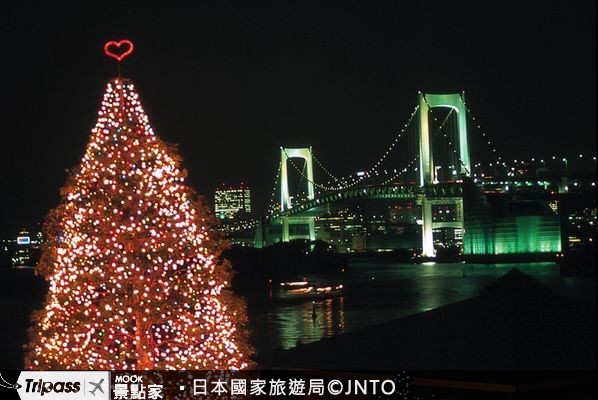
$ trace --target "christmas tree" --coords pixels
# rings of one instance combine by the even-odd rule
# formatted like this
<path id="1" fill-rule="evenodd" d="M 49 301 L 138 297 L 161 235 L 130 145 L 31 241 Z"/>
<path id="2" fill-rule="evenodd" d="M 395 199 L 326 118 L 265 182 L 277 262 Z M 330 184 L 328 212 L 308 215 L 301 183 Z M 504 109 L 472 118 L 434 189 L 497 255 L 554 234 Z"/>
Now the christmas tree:
<path id="1" fill-rule="evenodd" d="M 226 289 L 232 279 L 229 265 L 218 260 L 225 243 L 210 229 L 214 220 L 204 203 L 185 182 L 185 173 L 174 148 L 161 141 L 152 130 L 133 84 L 129 79 L 115 78 L 108 83 L 96 123 L 80 165 L 72 170 L 66 184 L 61 190 L 61 204 L 49 213 L 46 230 L 48 242 L 36 271 L 49 282 L 49 289 L 43 309 L 33 314 L 30 342 L 26 347 L 25 366 L 30 369 L 240 369 L 249 366 L 252 351 L 243 328 L 246 318 L 245 303 Z"/>

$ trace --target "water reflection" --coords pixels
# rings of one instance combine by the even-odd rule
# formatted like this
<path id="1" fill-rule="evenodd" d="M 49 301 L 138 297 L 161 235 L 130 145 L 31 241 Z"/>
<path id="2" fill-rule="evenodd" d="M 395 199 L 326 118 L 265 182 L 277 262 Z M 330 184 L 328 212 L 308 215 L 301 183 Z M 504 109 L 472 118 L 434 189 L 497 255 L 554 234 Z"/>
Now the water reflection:
<path id="1" fill-rule="evenodd" d="M 300 343 L 306 343 L 416 313 L 430 310 L 475 296 L 481 289 L 505 274 L 513 268 L 517 268 L 548 286 L 558 294 L 595 302 L 596 294 L 595 288 L 590 280 L 559 276 L 558 266 L 552 263 L 502 264 L 431 264 L 427 265 L 407 264 L 380 264 L 356 263 L 350 265 L 343 277 L 343 296 L 313 301 L 306 299 L 283 303 L 272 300 L 261 306 L 250 310 L 250 318 L 258 352 L 263 354 L 272 352 L 276 347 L 291 348 Z M 310 281 L 323 280 L 322 276 L 307 276 Z"/>
<path id="2" fill-rule="evenodd" d="M 345 320 L 344 301 L 343 297 L 338 297 L 334 298 L 324 299 L 313 301 L 302 301 L 298 303 L 275 306 L 273 312 L 268 313 L 268 321 L 274 329 L 278 331 L 278 337 L 279 345 L 283 348 L 288 348 L 293 347 L 301 343 L 307 343 L 338 334 L 343 333 L 345 329 Z"/>
<path id="3" fill-rule="evenodd" d="M 317 318 L 314 322 L 314 327 L 319 327 L 320 332 L 316 332 L 317 337 L 327 337 L 344 332 L 344 301 L 342 297 L 331 299 L 327 299 L 318 303 L 316 301 L 316 314 L 318 317 L 322 314 L 324 318 Z"/>

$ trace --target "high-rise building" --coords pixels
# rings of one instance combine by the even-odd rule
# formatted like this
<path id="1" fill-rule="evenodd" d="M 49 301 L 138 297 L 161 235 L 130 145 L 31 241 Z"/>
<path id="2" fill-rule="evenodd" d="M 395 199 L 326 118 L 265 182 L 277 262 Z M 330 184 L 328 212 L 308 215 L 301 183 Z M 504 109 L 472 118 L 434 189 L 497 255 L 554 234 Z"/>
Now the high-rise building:
<path id="1" fill-rule="evenodd" d="M 251 190 L 247 185 L 242 182 L 238 186 L 223 184 L 217 188 L 215 194 L 215 214 L 221 219 L 227 219 L 242 218 L 251 214 Z"/>

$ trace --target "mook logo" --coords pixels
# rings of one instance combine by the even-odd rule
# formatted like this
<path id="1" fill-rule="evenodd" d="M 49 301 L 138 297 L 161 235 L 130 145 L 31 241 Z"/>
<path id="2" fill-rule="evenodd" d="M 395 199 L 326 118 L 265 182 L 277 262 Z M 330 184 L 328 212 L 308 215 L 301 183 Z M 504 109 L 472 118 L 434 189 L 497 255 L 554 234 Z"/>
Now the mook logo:
<path id="1" fill-rule="evenodd" d="M 110 395 L 109 385 L 110 379 L 110 373 L 106 371 L 22 371 L 19 377 L 16 385 L 17 392 L 22 400 L 32 400 L 36 399 L 51 400 L 76 400 L 81 399 L 108 400 Z"/>

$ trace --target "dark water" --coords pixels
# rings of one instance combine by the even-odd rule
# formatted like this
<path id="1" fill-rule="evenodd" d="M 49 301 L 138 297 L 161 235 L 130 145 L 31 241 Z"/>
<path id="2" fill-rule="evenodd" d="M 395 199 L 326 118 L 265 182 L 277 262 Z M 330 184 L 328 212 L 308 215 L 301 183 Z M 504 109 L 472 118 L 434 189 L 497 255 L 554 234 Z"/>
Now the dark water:
<path id="1" fill-rule="evenodd" d="M 280 301 L 269 299 L 265 292 L 262 300 L 250 299 L 248 309 L 253 342 L 258 353 L 257 360 L 266 362 L 277 347 L 288 348 L 293 347 L 299 342 L 306 343 L 438 307 L 475 296 L 481 289 L 505 274 L 513 268 L 517 268 L 548 286 L 556 293 L 596 304 L 595 279 L 560 277 L 558 265 L 551 263 L 503 264 L 490 265 L 462 264 L 424 264 L 352 263 L 342 277 L 313 275 L 305 277 L 316 283 L 344 283 L 343 297 L 317 300 L 315 305 L 317 318 L 314 323 L 312 316 L 312 300 Z M 7 329 L 0 330 L 0 369 L 20 369 L 22 365 L 22 345 L 26 343 L 31 311 L 39 308 L 48 289 L 41 278 L 36 278 L 31 270 L 0 270 L 0 321 Z"/>
<path id="2" fill-rule="evenodd" d="M 344 289 L 342 297 L 316 300 L 315 307 L 317 318 L 312 320 L 313 303 L 309 298 L 288 302 L 272 299 L 250 302 L 249 307 L 251 331 L 260 359 L 267 358 L 277 347 L 288 348 L 296 346 L 298 342 L 307 343 L 386 321 L 429 310 L 475 296 L 484 287 L 516 268 L 548 286 L 556 293 L 581 300 L 596 302 L 595 280 L 559 276 L 559 267 L 553 263 L 495 264 L 437 264 L 433 263 L 419 264 L 363 263 L 350 264 L 342 277 L 306 276 L 312 282 L 343 283 Z"/>

